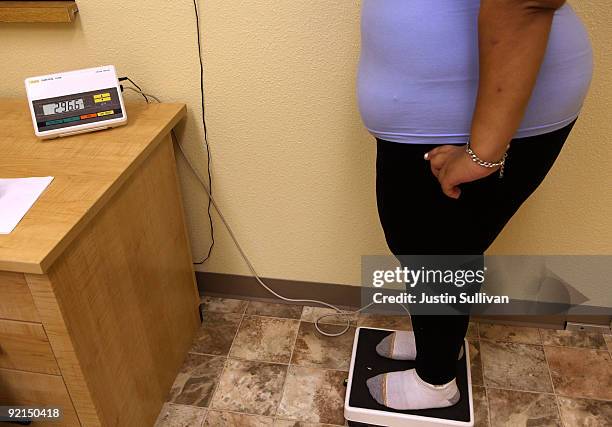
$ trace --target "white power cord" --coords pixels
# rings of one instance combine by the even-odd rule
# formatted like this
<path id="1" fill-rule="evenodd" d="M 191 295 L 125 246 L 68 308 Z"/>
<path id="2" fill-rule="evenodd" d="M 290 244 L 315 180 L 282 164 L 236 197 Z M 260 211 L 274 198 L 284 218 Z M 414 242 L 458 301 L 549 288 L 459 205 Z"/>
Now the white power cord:
<path id="1" fill-rule="evenodd" d="M 350 327 L 350 315 L 357 313 L 375 304 L 371 303 L 355 311 L 344 311 L 333 305 L 322 301 L 307 299 L 295 299 L 282 296 L 273 290 L 263 282 L 258 273 L 238 241 L 231 227 L 221 211 L 205 182 L 186 154 L 181 144 L 173 133 L 173 137 L 190 168 L 206 192 L 219 216 L 246 265 L 258 283 L 271 294 L 280 299 L 288 302 L 301 303 L 311 303 L 325 306 L 336 311 L 336 313 L 332 313 L 320 316 L 315 321 L 315 326 L 318 332 L 323 335 L 333 337 L 342 335 L 348 331 Z M 337 333 L 331 333 L 320 330 L 319 323 L 322 319 L 333 316 L 347 316 L 345 329 Z"/>
<path id="2" fill-rule="evenodd" d="M 281 300 L 294 303 L 302 303 L 322 305 L 335 311 L 335 313 L 326 314 L 316 318 L 314 324 L 317 331 L 324 336 L 333 337 L 337 337 L 342 335 L 350 329 L 350 316 L 358 313 L 372 306 L 374 302 L 368 304 L 355 311 L 345 311 L 331 304 L 322 301 L 310 299 L 297 299 L 285 297 L 272 290 L 260 277 L 255 268 L 238 241 L 231 227 L 221 211 L 205 181 L 193 164 L 185 152 L 182 145 L 172 129 L 171 133 L 174 141 L 175 141 L 188 165 L 209 197 L 211 202 L 245 263 L 253 276 L 259 284 L 270 293 Z M 346 316 L 346 325 L 340 332 L 334 333 L 324 332 L 319 326 L 319 322 L 328 317 L 334 316 Z M 140 94 L 153 99 L 159 103 L 161 102 L 156 96 L 146 93 L 132 87 L 124 86 L 125 89 L 129 89 Z M 409 313 L 406 307 L 402 305 L 403 308 Z"/>

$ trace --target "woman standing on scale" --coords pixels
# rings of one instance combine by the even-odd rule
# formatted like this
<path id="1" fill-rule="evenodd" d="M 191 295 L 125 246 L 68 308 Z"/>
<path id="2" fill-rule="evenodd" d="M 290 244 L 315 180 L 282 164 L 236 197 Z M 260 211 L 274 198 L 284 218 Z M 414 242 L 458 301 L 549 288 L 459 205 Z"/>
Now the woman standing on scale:
<path id="1" fill-rule="evenodd" d="M 586 30 L 570 6 L 561 0 L 362 0 L 362 49 L 358 80 L 359 105 L 364 124 L 377 140 L 377 200 L 380 218 L 388 246 L 394 255 L 436 255 L 483 254 L 524 201 L 535 191 L 553 165 L 578 116 L 590 83 L 592 71 L 592 51 Z M 387 337 L 376 347 L 379 354 L 391 358 L 416 361 L 416 369 L 379 375 L 368 380 L 369 393 L 381 404 L 396 409 L 419 409 L 451 406 L 461 398 L 455 381 L 457 359 L 469 322 L 469 316 L 412 315 L 413 332 L 398 332 Z"/>

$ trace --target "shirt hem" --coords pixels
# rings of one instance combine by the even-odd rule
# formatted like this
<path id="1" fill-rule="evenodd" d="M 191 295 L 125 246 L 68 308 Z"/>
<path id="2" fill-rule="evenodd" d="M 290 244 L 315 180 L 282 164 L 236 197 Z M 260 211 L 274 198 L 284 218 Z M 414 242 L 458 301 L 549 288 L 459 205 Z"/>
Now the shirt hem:
<path id="1" fill-rule="evenodd" d="M 381 132 L 367 128 L 370 134 L 379 139 L 391 142 L 411 144 L 449 145 L 456 144 L 466 144 L 470 135 L 466 133 L 454 134 L 417 134 L 386 132 Z M 518 130 L 513 139 L 518 139 L 536 136 L 556 131 L 568 125 L 578 118 L 578 112 L 570 117 L 561 121 L 555 123 Z"/>

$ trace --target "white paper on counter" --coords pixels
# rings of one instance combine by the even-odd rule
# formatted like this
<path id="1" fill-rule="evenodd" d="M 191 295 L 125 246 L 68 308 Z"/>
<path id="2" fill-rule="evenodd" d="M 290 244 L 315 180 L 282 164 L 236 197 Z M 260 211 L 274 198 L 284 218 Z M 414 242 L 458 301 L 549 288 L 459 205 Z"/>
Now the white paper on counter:
<path id="1" fill-rule="evenodd" d="M 9 234 L 17 225 L 51 182 L 54 178 L 49 176 L 47 177 L 38 177 L 20 178 L 0 179 L 0 234 Z"/>

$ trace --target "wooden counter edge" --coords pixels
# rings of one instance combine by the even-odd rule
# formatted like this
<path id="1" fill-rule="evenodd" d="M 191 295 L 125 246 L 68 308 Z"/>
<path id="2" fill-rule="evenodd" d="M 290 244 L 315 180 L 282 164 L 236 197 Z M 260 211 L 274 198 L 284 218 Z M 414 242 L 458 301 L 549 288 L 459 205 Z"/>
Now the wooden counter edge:
<path id="1" fill-rule="evenodd" d="M 5 23 L 71 23 L 75 21 L 78 7 L 75 1 L 67 0 L 62 1 L 4 1 L 0 2 L 0 22 Z"/>

